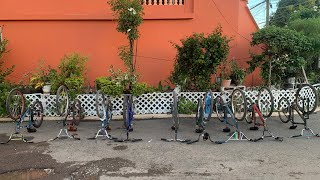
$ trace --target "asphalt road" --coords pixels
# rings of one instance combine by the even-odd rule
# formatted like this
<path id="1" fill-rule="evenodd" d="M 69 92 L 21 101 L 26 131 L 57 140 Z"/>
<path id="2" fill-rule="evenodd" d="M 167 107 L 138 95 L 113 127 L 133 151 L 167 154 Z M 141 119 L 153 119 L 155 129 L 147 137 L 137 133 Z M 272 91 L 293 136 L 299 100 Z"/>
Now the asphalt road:
<path id="1" fill-rule="evenodd" d="M 87 140 L 94 135 L 100 127 L 100 121 L 89 121 L 81 122 L 77 132 L 81 140 L 67 139 L 60 139 L 50 142 L 46 142 L 57 135 L 62 125 L 59 121 L 45 121 L 36 133 L 28 134 L 24 128 L 21 133 L 32 139 L 35 143 L 24 143 L 17 141 L 12 141 L 4 145 L 0 145 L 0 180 L 36 178 L 45 179 L 155 179 L 181 179 L 185 180 L 204 179 L 320 179 L 320 138 L 315 137 L 287 138 L 292 135 L 301 134 L 302 125 L 293 130 L 289 129 L 290 124 L 284 124 L 276 116 L 268 119 L 269 130 L 275 135 L 285 137 L 282 142 L 276 141 L 270 137 L 258 142 L 242 141 L 232 141 L 222 144 L 215 144 L 201 139 L 199 143 L 189 144 L 174 142 L 165 142 L 159 139 L 164 138 L 174 138 L 174 133 L 170 128 L 172 124 L 172 119 L 136 120 L 134 126 L 134 131 L 130 134 L 130 138 L 143 138 L 141 142 L 129 142 L 121 143 L 108 140 Z M 195 139 L 199 136 L 195 132 L 194 118 L 180 118 L 181 125 L 177 136 L 182 139 Z M 207 125 L 207 131 L 213 140 L 227 140 L 229 133 L 221 132 L 225 125 L 214 117 Z M 0 126 L 0 141 L 5 141 L 14 129 L 14 122 L 2 122 Z M 259 138 L 262 134 L 262 129 L 255 131 L 249 131 L 250 125 L 245 122 L 239 122 L 241 131 L 249 138 Z M 122 121 L 113 121 L 110 134 L 115 137 L 127 137 L 121 127 Z M 316 133 L 320 133 L 320 113 L 310 115 L 309 126 Z"/>

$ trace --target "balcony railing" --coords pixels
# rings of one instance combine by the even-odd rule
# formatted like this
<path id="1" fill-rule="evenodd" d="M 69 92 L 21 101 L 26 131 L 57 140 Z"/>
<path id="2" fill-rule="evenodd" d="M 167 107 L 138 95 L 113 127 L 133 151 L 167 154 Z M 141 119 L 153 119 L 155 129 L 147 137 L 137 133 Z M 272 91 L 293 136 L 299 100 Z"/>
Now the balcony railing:
<path id="1" fill-rule="evenodd" d="M 184 3 L 185 0 L 141 0 L 141 4 L 144 5 L 151 5 L 149 6 L 158 5 L 184 5 L 185 1 Z"/>

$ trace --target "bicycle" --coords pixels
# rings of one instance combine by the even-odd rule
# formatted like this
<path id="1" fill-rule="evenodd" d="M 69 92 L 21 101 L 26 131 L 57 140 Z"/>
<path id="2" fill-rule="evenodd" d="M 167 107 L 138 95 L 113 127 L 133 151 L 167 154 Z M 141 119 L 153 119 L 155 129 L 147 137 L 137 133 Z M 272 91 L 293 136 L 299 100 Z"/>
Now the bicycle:
<path id="1" fill-rule="evenodd" d="M 132 125 L 134 118 L 134 111 L 133 102 L 133 98 L 132 94 L 124 94 L 123 111 L 123 117 L 125 129 L 126 135 L 126 139 L 118 138 L 111 138 L 116 142 L 126 142 L 128 141 L 133 142 L 142 141 L 142 139 L 130 139 L 129 136 L 129 132 L 132 132 L 133 130 Z"/>
<path id="2" fill-rule="evenodd" d="M 63 127 L 59 130 L 58 136 L 48 141 L 52 141 L 62 137 L 76 139 L 76 140 L 80 140 L 80 138 L 74 136 L 78 135 L 76 134 L 69 135 L 68 130 L 68 129 L 73 130 L 75 129 L 70 129 L 71 126 L 72 127 L 74 128 L 74 126 L 80 123 L 81 115 L 81 104 L 80 100 L 76 99 L 74 101 L 72 105 L 70 106 L 68 91 L 67 87 L 63 85 L 61 85 L 58 89 L 56 95 L 56 102 L 57 112 L 60 117 L 62 117 L 62 123 Z M 67 123 L 67 120 L 68 116 L 72 116 L 73 119 L 72 119 L 71 123 Z M 64 128 L 67 124 L 70 128 Z"/>
<path id="3" fill-rule="evenodd" d="M 280 120 L 284 123 L 288 123 L 290 120 L 291 124 L 292 125 L 288 128 L 291 129 L 296 129 L 298 124 L 302 124 L 304 127 L 299 135 L 290 136 L 293 137 L 307 136 L 308 138 L 311 136 L 319 136 L 319 134 L 315 134 L 307 125 L 307 120 L 309 119 L 309 115 L 314 112 L 317 106 L 318 100 L 318 95 L 316 90 L 312 85 L 308 84 L 303 84 L 297 91 L 295 97 L 295 101 L 291 104 L 288 99 L 284 97 L 282 97 L 279 101 L 278 108 L 279 106 L 279 114 Z M 299 115 L 303 122 L 296 122 L 294 119 L 294 111 L 296 111 L 298 115 Z M 303 132 L 307 132 L 306 134 Z"/>
<path id="4" fill-rule="evenodd" d="M 209 90 L 205 95 L 203 99 L 201 98 L 198 99 L 196 115 L 196 128 L 195 132 L 198 133 L 202 133 L 205 128 L 205 124 L 211 119 L 213 108 L 213 95 L 211 90 Z"/>
<path id="5" fill-rule="evenodd" d="M 37 131 L 36 130 L 35 128 L 39 128 L 42 125 L 44 113 L 42 103 L 38 100 L 28 106 L 26 110 L 25 109 L 25 99 L 22 93 L 19 89 L 15 88 L 9 92 L 9 93 L 6 99 L 6 109 L 8 113 L 10 118 L 16 122 L 15 132 L 11 134 L 7 142 L 1 142 L 1 144 L 5 144 L 11 141 L 12 140 L 21 140 L 24 142 L 33 142 L 24 138 L 23 134 L 20 133 L 20 129 L 24 127 L 26 127 L 28 132 L 32 133 Z M 26 116 L 28 116 L 28 123 L 26 126 L 22 126 L 22 124 Z"/>
<path id="6" fill-rule="evenodd" d="M 247 106 L 245 98 L 246 99 L 245 93 L 242 90 L 237 88 L 238 89 L 234 89 L 231 94 L 231 109 L 234 116 L 237 121 L 243 121 L 245 118 L 246 116 Z"/>
<path id="7" fill-rule="evenodd" d="M 172 127 L 170 128 L 174 130 L 174 137 L 175 138 L 171 139 L 161 138 L 162 141 L 169 142 L 180 142 L 185 143 L 183 142 L 188 142 L 191 140 L 178 139 L 178 132 L 179 126 L 180 120 L 179 122 L 178 105 L 178 97 L 179 87 L 177 90 L 177 88 L 172 92 L 173 96 L 173 100 L 172 111 L 172 116 L 174 124 L 173 125 L 174 129 Z"/>
<path id="8" fill-rule="evenodd" d="M 247 123 L 251 124 L 253 121 L 253 125 L 255 126 L 248 128 L 251 130 L 258 130 L 261 125 L 263 127 L 262 136 L 259 138 L 251 140 L 255 142 L 257 141 L 262 140 L 266 137 L 271 137 L 279 141 L 283 141 L 283 137 L 274 136 L 273 133 L 272 134 L 267 126 L 266 120 L 263 115 L 263 114 L 258 107 L 256 103 L 249 98 L 247 98 L 247 102 L 249 102 L 249 106 L 248 111 L 250 115 L 249 119 L 248 116 L 246 119 Z M 258 116 L 260 120 L 260 122 L 257 122 L 256 114 L 258 114 Z M 266 133 L 270 134 L 266 136 L 265 133 Z M 268 103 L 267 101 L 266 103 Z"/>
<path id="9" fill-rule="evenodd" d="M 112 104 L 108 97 L 107 99 L 106 99 L 104 94 L 99 90 L 96 93 L 95 102 L 96 112 L 101 122 L 101 127 L 93 138 L 88 138 L 91 139 L 96 139 L 99 137 L 103 137 L 107 139 L 112 139 L 112 137 L 108 134 L 107 130 L 111 130 L 110 125 L 109 126 L 111 119 L 112 121 Z"/>
<path id="10" fill-rule="evenodd" d="M 233 127 L 235 130 L 227 140 L 223 141 L 215 141 L 216 144 L 218 144 L 226 143 L 230 140 L 244 140 L 251 141 L 239 128 L 237 119 L 236 118 L 229 106 L 229 105 L 226 101 L 227 96 L 223 92 L 221 96 L 217 96 L 215 100 L 215 107 L 217 114 L 218 118 L 226 124 L 226 128 L 223 129 L 223 132 L 230 132 L 230 130 L 229 126 Z M 240 102 L 239 100 L 241 99 L 239 99 L 234 103 L 237 105 L 241 104 L 245 104 L 245 102 Z M 236 89 L 237 91 L 241 93 L 241 96 L 243 96 L 243 92 L 241 91 L 242 90 L 238 91 L 240 89 Z M 229 122 L 228 119 L 228 115 L 230 115 L 232 122 Z"/>

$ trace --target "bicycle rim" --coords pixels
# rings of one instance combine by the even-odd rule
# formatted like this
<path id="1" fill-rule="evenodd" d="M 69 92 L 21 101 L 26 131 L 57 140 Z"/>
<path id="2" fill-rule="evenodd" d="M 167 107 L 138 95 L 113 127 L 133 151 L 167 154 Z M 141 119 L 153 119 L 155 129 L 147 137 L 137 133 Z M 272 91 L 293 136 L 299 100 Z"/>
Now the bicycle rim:
<path id="1" fill-rule="evenodd" d="M 33 122 L 32 122 L 34 127 L 38 128 L 42 125 L 44 113 L 43 107 L 41 102 L 37 100 L 37 101 L 34 102 L 31 107 L 32 111 L 31 110 L 32 114 L 31 113 L 32 118 Z"/>
<path id="2" fill-rule="evenodd" d="M 73 121 L 72 119 L 73 124 L 78 125 L 80 124 L 81 114 L 81 103 L 79 99 L 75 99 L 72 107 L 73 115 Z"/>
<path id="3" fill-rule="evenodd" d="M 213 97 L 212 92 L 210 89 L 206 94 L 205 98 L 204 99 L 204 121 L 208 122 L 210 119 L 212 115 L 213 105 Z"/>
<path id="4" fill-rule="evenodd" d="M 290 104 L 289 100 L 284 97 L 282 97 L 279 101 L 278 105 L 279 111 L 278 113 L 279 115 L 280 120 L 284 123 L 288 123 L 290 119 L 289 120 L 290 108 Z"/>
<path id="5" fill-rule="evenodd" d="M 264 117 L 270 117 L 272 114 L 274 110 L 274 98 L 270 89 L 264 87 L 260 89 L 258 95 L 258 105 L 259 109 Z"/>
<path id="6" fill-rule="evenodd" d="M 233 113 L 236 120 L 240 121 L 244 120 L 244 119 L 246 115 L 246 102 L 245 95 L 243 91 L 239 89 L 236 89 L 232 92 L 231 97 L 231 105 L 232 113 Z"/>
<path id="7" fill-rule="evenodd" d="M 58 115 L 62 116 L 66 116 L 68 115 L 69 101 L 68 92 L 67 88 L 63 85 L 59 87 L 57 91 L 56 97 L 56 101 L 57 111 Z"/>
<path id="8" fill-rule="evenodd" d="M 107 106 L 106 111 L 107 116 L 106 120 L 107 118 L 107 125 L 109 125 L 109 124 L 112 119 L 112 117 L 113 113 L 112 115 L 113 106 L 111 101 L 108 97 L 106 102 Z"/>
<path id="9" fill-rule="evenodd" d="M 106 115 L 106 108 L 105 97 L 103 93 L 99 90 L 98 90 L 95 97 L 96 98 L 95 101 L 96 112 L 97 116 L 101 119 L 99 120 L 104 120 Z"/>
<path id="10" fill-rule="evenodd" d="M 223 100 L 221 96 L 217 96 L 215 100 L 215 107 L 218 119 L 222 122 L 224 121 L 224 109 L 223 104 L 224 104 Z"/>
<path id="11" fill-rule="evenodd" d="M 8 113 L 10 118 L 16 121 L 17 120 L 19 119 L 24 112 L 25 108 L 24 97 L 21 91 L 15 88 L 16 89 L 12 89 L 6 99 L 6 107 L 7 113 Z"/>
<path id="12" fill-rule="evenodd" d="M 245 119 L 248 124 L 251 124 L 252 122 L 252 117 L 254 116 L 252 116 L 254 112 L 253 111 L 253 106 L 252 108 L 253 102 L 249 97 L 246 98 L 247 106 L 247 110 L 246 117 Z"/>
<path id="13" fill-rule="evenodd" d="M 304 84 L 297 90 L 296 95 L 295 102 L 298 108 L 301 112 L 306 112 L 304 113 L 310 114 L 314 112 L 316 110 L 318 101 L 318 95 L 316 90 L 312 85 L 308 84 Z"/>

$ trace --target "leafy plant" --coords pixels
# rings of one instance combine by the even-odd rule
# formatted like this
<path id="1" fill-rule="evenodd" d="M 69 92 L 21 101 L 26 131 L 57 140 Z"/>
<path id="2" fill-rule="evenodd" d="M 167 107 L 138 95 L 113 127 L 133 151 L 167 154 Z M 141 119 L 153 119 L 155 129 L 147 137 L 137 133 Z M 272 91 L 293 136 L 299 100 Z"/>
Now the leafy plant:
<path id="1" fill-rule="evenodd" d="M 11 85 L 7 83 L 0 83 L 0 117 L 5 117 L 7 115 L 6 108 L 6 98 L 9 93 L 9 92 L 11 89 Z"/>
<path id="2" fill-rule="evenodd" d="M 226 59 L 223 59 L 221 62 L 220 66 L 220 70 L 221 78 L 225 80 L 230 80 L 231 76 L 231 68 L 230 68 L 231 66 L 230 61 Z"/>
<path id="3" fill-rule="evenodd" d="M 123 92 L 123 86 L 119 83 L 117 83 L 113 81 L 109 78 L 104 77 L 100 77 L 95 80 L 97 90 L 101 90 L 104 94 L 115 96 L 120 96 Z"/>
<path id="4" fill-rule="evenodd" d="M 85 77 L 88 69 L 86 65 L 88 58 L 79 54 L 75 53 L 68 55 L 66 55 L 62 58 L 58 68 L 60 72 L 58 74 L 54 71 L 52 71 L 51 78 L 52 79 L 51 84 L 51 91 L 54 92 L 57 90 L 60 85 L 66 85 L 70 91 L 71 95 L 71 98 L 75 98 L 76 94 L 78 94 L 82 92 L 83 86 L 85 81 Z"/>
<path id="5" fill-rule="evenodd" d="M 195 112 L 197 108 L 197 104 L 183 97 L 183 98 L 180 99 L 178 103 L 178 112 L 181 114 L 191 114 Z"/>
<path id="6" fill-rule="evenodd" d="M 109 6 L 110 4 L 111 9 L 114 13 L 114 16 L 117 17 L 118 23 L 117 28 L 118 32 L 120 32 L 126 35 L 128 40 L 129 40 L 129 46 L 123 46 L 119 48 L 119 55 L 120 57 L 124 62 L 130 75 L 136 74 L 135 73 L 135 64 L 133 61 L 133 55 L 134 41 L 139 38 L 139 32 L 138 27 L 142 24 L 143 20 L 142 16 L 144 15 L 143 8 L 143 7 L 140 0 L 112 0 L 108 1 Z"/>
<path id="7" fill-rule="evenodd" d="M 52 80 L 53 82 L 57 75 L 57 71 L 49 66 L 45 66 L 44 61 L 42 61 L 38 64 L 40 65 L 34 70 L 36 71 L 27 74 L 26 76 L 29 77 L 29 85 L 33 87 L 35 89 L 41 89 L 44 85 L 48 84 L 52 84 L 51 83 Z"/>
<path id="8" fill-rule="evenodd" d="M 257 67 L 261 67 L 261 74 L 264 80 L 267 81 L 269 76 L 269 67 L 270 63 L 272 67 L 272 74 L 269 81 L 275 84 L 282 84 L 285 79 L 295 74 L 296 69 L 300 69 L 305 63 L 305 58 L 312 49 L 312 45 L 309 39 L 300 33 L 286 28 L 281 28 L 272 26 L 267 28 L 262 29 L 257 32 L 253 34 L 251 45 L 254 46 L 263 46 L 263 50 L 261 54 L 251 54 L 252 59 L 248 61 L 249 67 L 247 70 L 250 73 L 254 71 Z"/>
<path id="9" fill-rule="evenodd" d="M 232 81 L 237 85 L 242 84 L 244 80 L 246 75 L 246 71 L 238 66 L 236 60 L 234 59 L 232 59 L 230 63 L 231 63 L 231 74 L 230 76 Z"/>
<path id="10" fill-rule="evenodd" d="M 13 72 L 14 66 L 14 65 L 8 68 L 3 69 L 2 67 L 5 61 L 2 59 L 4 54 L 8 52 L 6 48 L 6 47 L 8 43 L 8 41 L 4 39 L 3 41 L 1 37 L 0 39 L 0 83 L 3 83 L 5 79 L 5 77 L 9 75 Z M 1 31 L 0 33 L 1 35 Z"/>
<path id="11" fill-rule="evenodd" d="M 195 33 L 185 39 L 180 40 L 182 45 L 174 44 L 174 46 L 177 50 L 176 61 L 174 65 L 174 69 L 169 79 L 173 84 L 180 85 L 183 89 L 194 90 L 204 90 L 208 89 L 211 85 L 210 81 L 211 79 L 211 75 L 216 72 L 216 67 L 219 66 L 220 62 L 226 59 L 229 53 L 229 42 L 232 40 L 222 34 L 222 28 L 219 26 L 211 33 L 206 36 L 202 33 L 201 34 Z"/>

